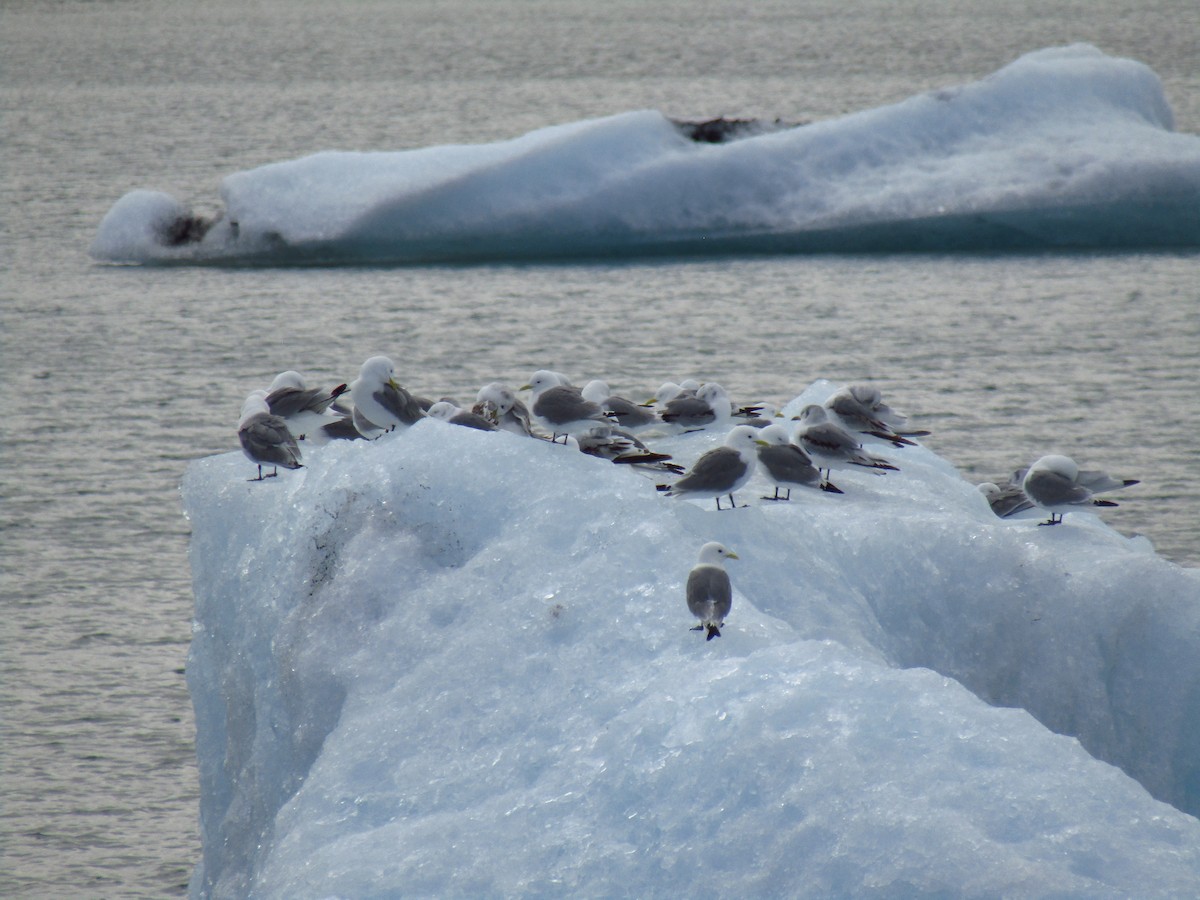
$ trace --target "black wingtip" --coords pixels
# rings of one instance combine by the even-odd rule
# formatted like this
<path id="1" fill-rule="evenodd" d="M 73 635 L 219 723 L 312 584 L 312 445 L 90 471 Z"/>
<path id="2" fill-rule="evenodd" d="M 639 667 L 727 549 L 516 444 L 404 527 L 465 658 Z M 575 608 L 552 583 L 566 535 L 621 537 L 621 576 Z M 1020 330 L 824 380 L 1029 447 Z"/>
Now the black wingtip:
<path id="1" fill-rule="evenodd" d="M 832 493 L 843 494 L 844 492 L 830 482 L 823 482 L 820 487 L 821 490 Z"/>
<path id="2" fill-rule="evenodd" d="M 1116 507 L 1120 505 L 1117 502 L 1109 500 L 1099 499 L 1092 500 L 1093 506 L 1108 507 Z"/>
<path id="3" fill-rule="evenodd" d="M 1125 479 L 1122 486 L 1127 487 L 1139 484 L 1141 481 L 1134 479 Z"/>
<path id="4" fill-rule="evenodd" d="M 665 492 L 670 491 L 671 485 L 665 484 L 656 484 L 656 490 L 660 492 Z"/>

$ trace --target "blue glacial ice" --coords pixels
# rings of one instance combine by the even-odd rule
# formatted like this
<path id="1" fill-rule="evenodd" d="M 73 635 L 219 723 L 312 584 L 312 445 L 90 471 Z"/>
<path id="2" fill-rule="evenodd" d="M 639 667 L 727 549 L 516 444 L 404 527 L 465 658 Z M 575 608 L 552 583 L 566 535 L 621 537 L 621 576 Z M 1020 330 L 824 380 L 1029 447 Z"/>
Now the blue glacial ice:
<path id="1" fill-rule="evenodd" d="M 1144 64 L 1106 55 L 1087 44 L 1032 52 L 976 83 L 925 93 L 891 106 L 717 144 L 692 142 L 660 111 L 639 111 L 548 127 L 502 143 L 382 152 L 325 152 L 229 175 L 221 186 L 222 212 L 206 219 L 166 193 L 138 189 L 119 199 L 100 223 L 90 254 L 100 261 L 143 264 L 314 265 L 691 254 L 1199 246 L 1200 242 L 1200 136 L 1176 133 L 1159 78 Z"/>
<path id="2" fill-rule="evenodd" d="M 1195 896 L 1200 883 L 1200 634 L 1200 573 L 1160 559 L 1145 538 L 1120 536 L 1092 512 L 1070 513 L 1061 527 L 996 518 L 981 494 L 927 447 L 872 447 L 901 466 L 900 473 L 835 472 L 842 496 L 798 488 L 789 504 L 758 500 L 771 489 L 760 474 L 738 496 L 748 507 L 716 513 L 712 502 L 661 497 L 646 474 L 515 434 L 478 432 L 427 418 L 404 433 L 307 449 L 304 469 L 252 485 L 253 466 L 237 451 L 193 462 L 184 478 L 196 606 L 188 679 L 196 711 L 203 847 L 191 894 L 216 897 L 551 896 Z M 687 610 L 682 588 L 700 545 L 712 539 L 732 548 L 733 608 L 720 638 L 706 643 Z M 690 465 L 721 433 L 665 437 L 653 445 Z M 827 397 L 835 386 L 817 381 L 786 407 L 786 416 Z"/>

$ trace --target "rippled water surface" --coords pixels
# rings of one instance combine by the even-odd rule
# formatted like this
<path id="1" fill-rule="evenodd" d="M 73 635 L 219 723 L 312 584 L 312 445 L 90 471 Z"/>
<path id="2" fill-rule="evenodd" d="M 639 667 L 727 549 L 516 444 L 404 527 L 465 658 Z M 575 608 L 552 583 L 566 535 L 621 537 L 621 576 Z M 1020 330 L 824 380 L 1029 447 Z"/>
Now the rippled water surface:
<path id="1" fill-rule="evenodd" d="M 191 711 L 183 679 L 192 599 L 177 484 L 189 459 L 235 448 L 234 426 L 243 395 L 289 367 L 327 384 L 351 379 L 364 357 L 386 351 L 422 393 L 469 398 L 485 380 L 521 381 L 543 365 L 632 394 L 680 376 L 720 379 L 738 398 L 786 401 L 815 378 L 873 381 L 934 434 L 927 442 L 974 480 L 992 479 L 1052 449 L 1143 483 L 1104 517 L 1125 534 L 1144 533 L 1167 558 L 1200 566 L 1200 457 L 1193 438 L 1200 339 L 1200 258 L 1195 254 L 754 258 L 618 264 L 303 270 L 148 269 L 94 266 L 85 252 L 101 216 L 124 191 L 149 186 L 215 208 L 220 178 L 230 172 L 323 149 L 380 149 L 505 138 L 544 124 L 650 106 L 676 116 L 749 115 L 812 120 L 900 99 L 914 92 L 982 76 L 1029 49 L 1081 39 L 1149 63 L 1163 78 L 1181 130 L 1197 132 L 1200 91 L 1193 43 L 1200 21 L 1193 2 L 1019 4 L 968 2 L 935 16 L 918 2 L 709 4 L 459 3 L 356 4 L 333 13 L 318 3 L 14 3 L 0 12 L 3 60 L 2 372 L 8 402 L 0 459 L 3 616 L 0 664 L 1 896 L 164 896 L 182 893 L 199 848 Z"/>

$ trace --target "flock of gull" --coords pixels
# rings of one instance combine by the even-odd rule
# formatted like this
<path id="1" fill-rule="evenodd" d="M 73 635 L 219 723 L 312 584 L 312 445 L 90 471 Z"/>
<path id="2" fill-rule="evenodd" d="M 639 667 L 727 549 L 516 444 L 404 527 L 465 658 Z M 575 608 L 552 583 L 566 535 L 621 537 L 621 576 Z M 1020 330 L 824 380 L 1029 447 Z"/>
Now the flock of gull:
<path id="1" fill-rule="evenodd" d="M 277 468 L 302 468 L 301 441 L 310 447 L 332 440 L 372 439 L 410 427 L 426 416 L 482 431 L 508 431 L 533 439 L 559 442 L 601 459 L 676 479 L 656 486 L 666 496 L 714 499 L 717 510 L 737 508 L 735 496 L 760 468 L 776 488 L 769 501 L 790 501 L 792 489 L 804 487 L 837 494 L 843 493 L 829 480 L 833 469 L 868 469 L 881 474 L 900 470 L 893 461 L 868 451 L 869 444 L 904 448 L 929 431 L 907 429 L 907 417 L 887 405 L 876 387 L 852 384 L 837 391 L 823 404 L 810 404 L 789 422 L 765 405 L 738 406 L 718 383 L 665 382 L 651 399 L 640 403 L 612 395 L 604 381 L 592 381 L 580 389 L 559 373 L 540 369 L 517 391 L 498 381 L 483 386 L 469 409 L 447 398 L 436 401 L 413 395 L 397 382 L 394 363 L 387 356 L 374 356 L 362 364 L 357 380 L 330 390 L 307 387 L 297 371 L 281 372 L 266 390 L 255 390 L 245 399 L 237 431 L 244 454 L 259 467 L 256 482 L 277 475 Z M 1058 525 L 1067 511 L 1118 504 L 1095 495 L 1139 483 L 1080 468 L 1068 456 L 1048 455 L 1017 471 L 1005 482 L 978 485 L 998 517 L 1007 518 L 1037 507 L 1050 515 L 1041 525 Z M 687 582 L 687 603 L 709 640 L 717 636 L 731 605 L 731 585 L 720 561 L 738 556 L 717 542 L 705 543 Z M 680 433 L 714 428 L 730 428 L 722 444 L 702 454 L 688 470 L 645 445 L 636 432 Z M 528 391 L 528 405 L 517 395 Z"/>

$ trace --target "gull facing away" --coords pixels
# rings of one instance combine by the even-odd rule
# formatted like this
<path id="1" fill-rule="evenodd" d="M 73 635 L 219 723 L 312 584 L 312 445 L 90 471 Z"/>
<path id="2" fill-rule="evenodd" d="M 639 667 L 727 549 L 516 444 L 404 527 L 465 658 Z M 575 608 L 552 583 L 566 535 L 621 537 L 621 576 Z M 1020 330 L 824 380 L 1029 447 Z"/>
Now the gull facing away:
<path id="1" fill-rule="evenodd" d="M 366 420 L 375 429 L 360 430 L 364 437 L 371 437 L 377 429 L 387 432 L 408 427 L 426 415 L 421 403 L 395 381 L 395 365 L 387 356 L 375 356 L 363 363 L 359 376 L 351 385 L 350 391 L 355 410 L 356 416 Z"/>
<path id="2" fill-rule="evenodd" d="M 496 431 L 499 427 L 493 420 L 484 415 L 460 408 L 448 400 L 442 400 L 432 404 L 427 412 L 428 416 L 442 420 L 452 424 L 483 431 Z"/>
<path id="3" fill-rule="evenodd" d="M 636 404 L 625 398 L 612 395 L 607 383 L 600 380 L 592 380 L 582 389 L 581 393 L 584 399 L 599 404 L 604 412 L 616 421 L 617 425 L 625 429 L 641 428 L 660 423 L 657 413 L 648 406 Z"/>
<path id="4" fill-rule="evenodd" d="M 290 431 L 284 419 L 271 413 L 264 392 L 256 391 L 247 397 L 242 408 L 238 426 L 238 436 L 244 454 L 258 466 L 258 477 L 247 480 L 258 481 L 277 476 L 278 465 L 291 470 L 301 468 L 301 454 L 296 440 Z M 263 465 L 271 465 L 274 471 L 269 475 L 263 475 Z"/>
<path id="5" fill-rule="evenodd" d="M 721 498 L 728 495 L 731 509 L 737 506 L 733 494 L 747 483 L 754 473 L 757 461 L 756 442 L 760 431 L 750 426 L 740 425 L 730 430 L 723 445 L 709 450 L 699 458 L 684 477 L 670 485 L 657 485 L 658 490 L 670 496 L 684 496 L 702 498 L 713 497 L 718 511 L 722 509 Z"/>
<path id="6" fill-rule="evenodd" d="M 1034 508 L 1034 504 L 1025 493 L 1022 483 L 1028 470 L 1020 467 L 1006 482 L 984 482 L 976 486 L 987 499 L 992 510 L 998 517 L 1007 518 L 1029 509 Z"/>
<path id="7" fill-rule="evenodd" d="M 1050 518 L 1038 525 L 1060 525 L 1064 513 L 1088 506 L 1112 507 L 1119 505 L 1113 501 L 1092 498 L 1094 494 L 1115 490 L 1138 484 L 1139 480 L 1118 480 L 1099 470 L 1080 470 L 1073 459 L 1061 455 L 1047 455 L 1037 460 L 1028 470 L 1022 483 L 1025 494 L 1037 506 L 1051 513 Z"/>
<path id="8" fill-rule="evenodd" d="M 756 442 L 758 446 L 758 460 L 775 486 L 774 496 L 761 498 L 768 500 L 790 500 L 791 486 L 806 486 L 834 493 L 844 493 L 823 478 L 805 451 L 791 442 L 786 428 L 780 424 L 771 424 L 760 428 Z M 786 488 L 787 496 L 780 496 L 780 487 Z"/>
<path id="9" fill-rule="evenodd" d="M 606 423 L 597 423 L 572 438 L 583 453 L 608 460 L 615 464 L 631 465 L 639 469 L 661 471 L 679 475 L 684 473 L 684 468 L 671 461 L 671 455 L 653 451 L 633 435 Z"/>
<path id="10" fill-rule="evenodd" d="M 907 421 L 907 416 L 897 412 L 883 402 L 879 389 L 869 385 L 850 385 L 839 390 L 826 401 L 825 408 L 834 415 L 837 420 L 848 429 L 870 435 L 889 442 L 898 447 L 916 444 L 908 437 L 929 435 L 929 431 L 902 431 Z"/>
<path id="11" fill-rule="evenodd" d="M 539 369 L 522 389 L 532 391 L 531 411 L 535 420 L 550 434 L 552 441 L 563 435 L 576 435 L 598 423 L 612 423 L 599 404 L 585 399 L 579 389 L 567 383 L 561 374 Z"/>
<path id="12" fill-rule="evenodd" d="M 898 471 L 898 467 L 879 457 L 872 456 L 864 452 L 861 443 L 842 427 L 829 420 L 825 407 L 811 403 L 804 408 L 797 418 L 799 422 L 794 435 L 794 442 L 809 454 L 816 464 L 826 469 L 827 473 L 833 468 L 846 468 L 854 466 L 883 470 Z"/>
<path id="13" fill-rule="evenodd" d="M 334 430 L 348 417 L 348 413 L 340 413 L 331 409 L 335 401 L 350 388 L 345 384 L 338 385 L 331 391 L 306 387 L 303 377 L 297 371 L 289 370 L 276 376 L 267 390 L 266 401 L 271 413 L 284 419 L 293 435 L 299 440 L 310 438 L 318 443 L 330 438 L 329 426 L 334 426 Z"/>
<path id="14" fill-rule="evenodd" d="M 721 564 L 721 559 L 737 559 L 738 555 L 718 542 L 708 542 L 701 547 L 698 564 L 690 571 L 686 588 L 686 597 L 689 610 L 701 623 L 690 630 L 707 632 L 706 641 L 720 636 L 720 629 L 731 609 L 732 591 L 729 576 Z"/>

